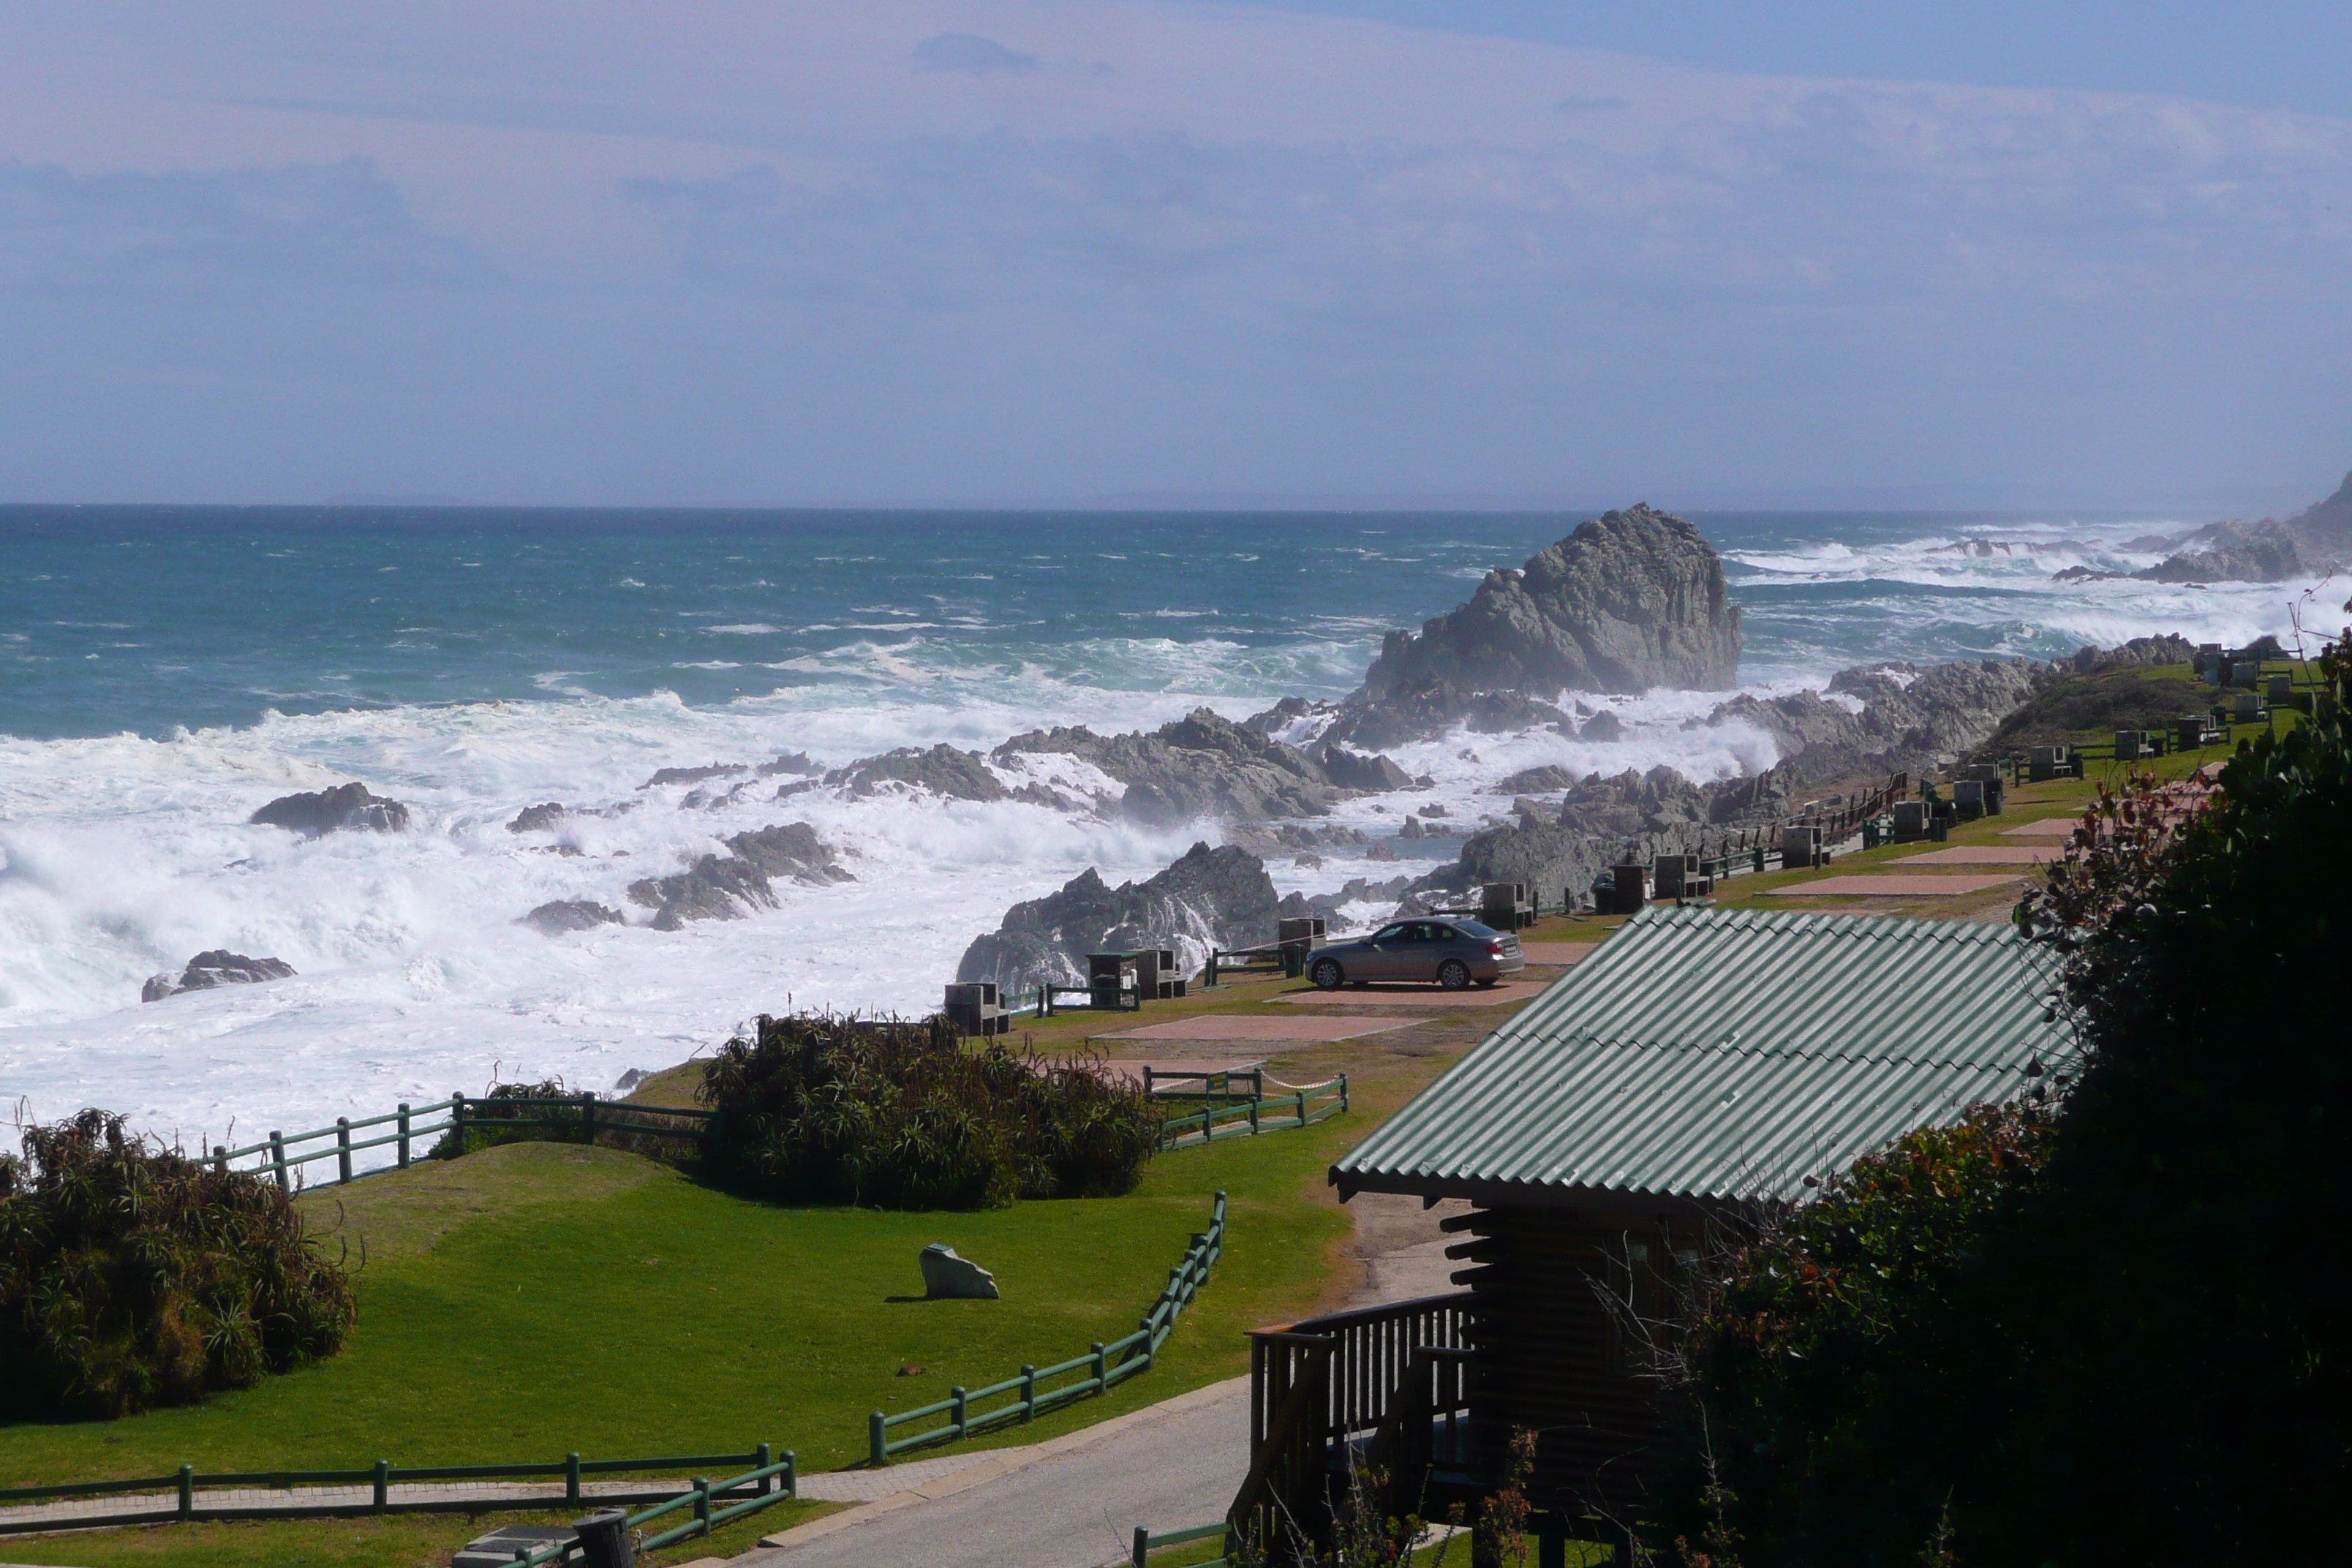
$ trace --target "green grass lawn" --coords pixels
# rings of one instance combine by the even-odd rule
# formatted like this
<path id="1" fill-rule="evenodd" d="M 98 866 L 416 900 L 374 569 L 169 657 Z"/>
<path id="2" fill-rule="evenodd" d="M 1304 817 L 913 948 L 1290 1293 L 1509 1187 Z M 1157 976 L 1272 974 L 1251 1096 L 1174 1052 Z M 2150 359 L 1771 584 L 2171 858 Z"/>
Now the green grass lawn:
<path id="1" fill-rule="evenodd" d="M 1231 1194 L 1224 1258 L 1150 1371 L 1098 1397 L 976 1442 L 1030 1442 L 1246 1370 L 1245 1328 L 1303 1314 L 1323 1295 L 1347 1217 L 1324 1194 L 1323 1169 L 1366 1129 L 1362 1116 L 1160 1155 L 1129 1198 L 1026 1203 L 983 1214 L 912 1214 L 753 1204 L 699 1185 L 678 1170 L 609 1150 L 520 1143 L 305 1195 L 315 1226 L 361 1257 L 359 1330 L 331 1361 L 194 1406 L 107 1422 L 0 1426 L 0 1475 L 10 1484 L 168 1473 L 184 1460 L 201 1470 L 510 1461 L 747 1450 L 761 1439 L 795 1451 L 807 1472 L 862 1460 L 868 1411 L 908 1408 L 1013 1374 L 1022 1363 L 1059 1362 L 1134 1330 L 1223 1188 Z M 107 1532 L 5 1549 L 19 1560 L 195 1568 L 247 1538 L 341 1543 L 325 1562 L 409 1563 L 439 1525 L 377 1521 Z M 995 1271 L 1005 1298 L 996 1302 L 921 1300 L 916 1253 L 941 1240 Z"/>

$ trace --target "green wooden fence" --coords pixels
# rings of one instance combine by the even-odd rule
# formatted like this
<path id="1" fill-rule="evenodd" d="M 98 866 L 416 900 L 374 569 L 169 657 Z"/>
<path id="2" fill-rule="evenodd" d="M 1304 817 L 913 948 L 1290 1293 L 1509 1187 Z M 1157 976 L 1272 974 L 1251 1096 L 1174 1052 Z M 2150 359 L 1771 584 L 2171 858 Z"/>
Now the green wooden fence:
<path id="1" fill-rule="evenodd" d="M 934 1443 L 959 1440 L 1009 1422 L 1024 1422 L 1071 1400 L 1103 1392 L 1150 1367 L 1184 1308 L 1192 1302 L 1222 1253 L 1227 1203 L 1225 1192 L 1215 1194 L 1209 1230 L 1193 1235 L 1192 1245 L 1136 1332 L 1108 1343 L 1092 1343 L 1087 1354 L 1043 1368 L 1025 1364 L 1014 1377 L 975 1390 L 955 1387 L 946 1400 L 895 1415 L 876 1411 L 869 1415 L 869 1462 L 877 1468 L 887 1464 L 891 1455 Z M 946 1416 L 942 1424 L 901 1438 L 891 1438 L 891 1428 Z M 1010 1395 L 1006 1403 L 993 1409 L 974 1409 L 981 1401 Z M 1072 1380 L 1049 1388 L 1048 1384 L 1064 1377 Z"/>
<path id="2" fill-rule="evenodd" d="M 549 1463 L 401 1467 L 381 1459 L 369 1468 L 257 1472 L 201 1472 L 185 1463 L 169 1476 L 0 1489 L 0 1507 L 145 1494 L 170 1500 L 165 1506 L 78 1515 L 32 1514 L 0 1520 L 0 1534 L 179 1521 L 331 1517 L 410 1512 L 458 1512 L 542 1507 L 579 1507 L 585 1498 L 601 1503 L 656 1503 L 659 1513 L 697 1502 L 705 1516 L 710 1498 L 747 1498 L 758 1508 L 798 1495 L 795 1458 L 789 1449 L 778 1459 L 764 1441 L 749 1453 L 584 1460 L 576 1452 Z M 693 1479 L 683 1491 L 674 1485 L 583 1494 L 583 1477 L 687 1472 L 745 1464 L 753 1468 L 717 1484 Z M 540 1493 L 393 1498 L 392 1487 L 432 1482 L 510 1481 L 533 1478 L 560 1478 L 562 1485 Z M 287 1490 L 300 1487 L 369 1489 L 363 1500 L 291 1500 L 282 1503 L 205 1501 L 200 1492 L 230 1489 Z M 751 1510 L 738 1507 L 724 1517 Z"/>
<path id="3" fill-rule="evenodd" d="M 719 1113 L 695 1109 L 646 1106 L 601 1100 L 591 1092 L 559 1098 L 468 1097 L 460 1094 L 416 1108 L 403 1102 L 392 1112 L 357 1120 L 340 1118 L 331 1126 L 289 1134 L 273 1130 L 266 1140 L 239 1148 L 217 1146 L 205 1159 L 219 1172 L 241 1168 L 251 1173 L 272 1175 L 281 1188 L 290 1190 L 296 1172 L 315 1162 L 336 1160 L 338 1184 L 354 1180 L 353 1155 L 390 1145 L 395 1149 L 394 1168 L 407 1168 L 415 1159 L 428 1154 L 442 1135 L 453 1134 L 461 1152 L 468 1132 L 493 1130 L 536 1130 L 592 1143 L 600 1133 L 688 1140 L 708 1146 Z M 379 1127 L 392 1130 L 364 1137 L 353 1136 Z"/>
<path id="4" fill-rule="evenodd" d="M 1230 1560 L 1234 1554 L 1229 1524 L 1220 1520 L 1213 1523 L 1159 1533 L 1150 1532 L 1145 1526 L 1138 1525 L 1134 1531 L 1131 1556 L 1132 1568 L 1147 1568 L 1149 1553 L 1163 1548 L 1205 1539 L 1214 1536 L 1225 1537 L 1223 1561 Z"/>
<path id="5" fill-rule="evenodd" d="M 1162 1126 L 1162 1148 L 1172 1147 L 1191 1140 L 1215 1141 L 1221 1126 L 1232 1129 L 1223 1136 L 1240 1135 L 1243 1123 L 1251 1136 L 1266 1130 L 1305 1127 L 1349 1109 L 1348 1076 L 1341 1074 L 1328 1081 L 1297 1089 L 1286 1095 L 1237 1097 L 1210 1093 L 1163 1091 L 1152 1095 L 1155 1100 L 1201 1101 L 1201 1110 L 1168 1118 Z"/>

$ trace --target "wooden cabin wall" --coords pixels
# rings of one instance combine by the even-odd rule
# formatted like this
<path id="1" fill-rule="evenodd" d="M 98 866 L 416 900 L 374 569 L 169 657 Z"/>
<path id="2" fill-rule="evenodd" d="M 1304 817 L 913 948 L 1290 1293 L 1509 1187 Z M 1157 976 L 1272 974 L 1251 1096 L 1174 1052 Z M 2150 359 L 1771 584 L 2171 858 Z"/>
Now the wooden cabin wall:
<path id="1" fill-rule="evenodd" d="M 1453 1277 L 1476 1292 L 1471 1331 L 1475 1352 L 1469 1389 L 1475 1464 L 1480 1476 L 1500 1478 L 1511 1433 L 1521 1426 L 1538 1433 L 1536 1465 L 1528 1493 L 1538 1507 L 1630 1520 L 1645 1518 L 1666 1464 L 1664 1411 L 1653 1369 L 1654 1348 L 1665 1336 L 1645 1332 L 1643 1324 L 1661 1324 L 1675 1313 L 1677 1254 L 1695 1260 L 1700 1229 L 1696 1222 L 1608 1223 L 1557 1208 L 1492 1206 L 1453 1222 L 1476 1238 L 1449 1250 L 1472 1265 Z"/>

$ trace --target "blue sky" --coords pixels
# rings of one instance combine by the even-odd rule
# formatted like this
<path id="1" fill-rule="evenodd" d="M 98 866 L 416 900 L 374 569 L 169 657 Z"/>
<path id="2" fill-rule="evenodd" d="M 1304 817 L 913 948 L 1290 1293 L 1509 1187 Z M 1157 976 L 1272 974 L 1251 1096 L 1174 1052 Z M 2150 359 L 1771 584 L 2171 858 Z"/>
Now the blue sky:
<path id="1" fill-rule="evenodd" d="M 0 19 L 0 500 L 308 501 L 363 493 L 552 504 L 1200 500 L 2132 508 L 2190 516 L 2281 509 L 2330 489 L 2352 458 L 2352 23 L 2316 6 L 1625 6 L 1360 0 L 1316 5 L 824 0 L 320 6 L 25 2 Z"/>

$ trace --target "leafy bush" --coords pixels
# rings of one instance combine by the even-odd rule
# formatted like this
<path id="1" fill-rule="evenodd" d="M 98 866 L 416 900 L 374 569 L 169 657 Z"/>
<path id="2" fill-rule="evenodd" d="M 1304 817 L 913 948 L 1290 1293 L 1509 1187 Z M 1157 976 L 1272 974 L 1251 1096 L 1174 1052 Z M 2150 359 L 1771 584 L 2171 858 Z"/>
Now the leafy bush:
<path id="1" fill-rule="evenodd" d="M 521 1081 L 494 1084 L 486 1096 L 467 1098 L 467 1118 L 483 1117 L 528 1122 L 531 1125 L 487 1127 L 468 1122 L 461 1150 L 455 1131 L 445 1131 L 432 1150 L 430 1157 L 446 1159 L 509 1143 L 528 1142 L 584 1142 L 575 1094 L 559 1079 L 532 1083 Z M 566 1105 L 530 1104 L 539 1100 L 566 1100 Z"/>
<path id="2" fill-rule="evenodd" d="M 1706 1299 L 1684 1353 L 1707 1416 L 1676 1521 L 1685 1534 L 1726 1540 L 1732 1523 L 1761 1563 L 1908 1563 L 1932 1537 L 1956 1479 L 1971 1472 L 1983 1435 L 1999 1420 L 2005 1314 L 1969 1267 L 1990 1234 L 2011 1220 L 2051 1154 L 2052 1124 L 2036 1106 L 1978 1107 L 1958 1127 L 1917 1131 L 1827 1182 L 1816 1203 L 1768 1219 L 1729 1259 L 1718 1289 Z M 1736 1521 L 1721 1517 L 1736 1500 Z"/>
<path id="3" fill-rule="evenodd" d="M 720 1113 L 711 1159 L 720 1175 L 764 1195 L 916 1208 L 997 1206 L 1019 1198 L 1117 1194 L 1131 1190 L 1159 1142 L 1162 1119 L 1138 1090 L 1108 1079 L 1085 1060 L 1050 1062 L 996 1045 L 968 1051 L 945 1019 L 873 1021 L 803 1015 L 758 1020 L 756 1038 L 729 1040 L 709 1065 L 698 1098 Z"/>
<path id="4" fill-rule="evenodd" d="M 113 1417 L 150 1407 L 191 1402 L 215 1389 L 240 1387 L 338 1350 L 356 1318 L 348 1279 L 304 1237 L 301 1215 L 274 1184 L 248 1173 L 224 1173 L 125 1133 L 122 1118 L 90 1109 L 60 1124 L 25 1130 L 22 1157 L 0 1156 L 0 1404 L 13 1415 Z"/>

